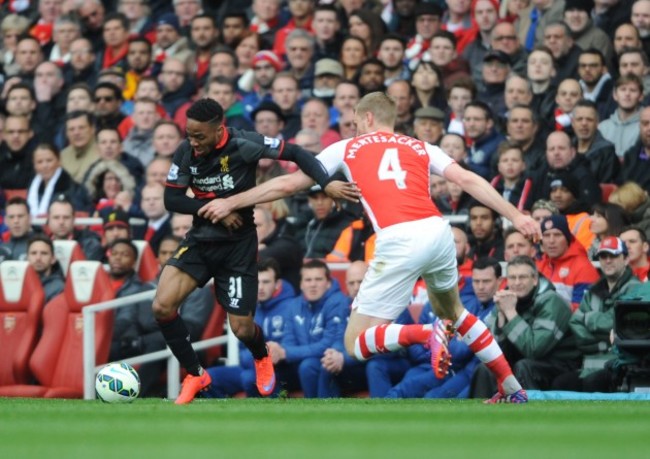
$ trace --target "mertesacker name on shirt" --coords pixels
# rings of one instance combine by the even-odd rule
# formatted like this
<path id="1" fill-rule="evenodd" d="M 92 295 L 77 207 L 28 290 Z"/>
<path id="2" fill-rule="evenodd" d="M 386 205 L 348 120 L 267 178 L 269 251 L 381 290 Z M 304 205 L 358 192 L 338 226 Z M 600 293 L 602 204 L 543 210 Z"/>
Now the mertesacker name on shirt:
<path id="1" fill-rule="evenodd" d="M 381 135 L 372 135 L 358 138 L 355 142 L 348 146 L 348 149 L 346 159 L 355 159 L 358 149 L 364 146 L 377 143 L 396 143 L 400 145 L 404 145 L 410 147 L 419 155 L 425 155 L 427 154 L 424 148 L 424 144 L 420 140 L 405 136 L 391 136 L 389 137 Z"/>

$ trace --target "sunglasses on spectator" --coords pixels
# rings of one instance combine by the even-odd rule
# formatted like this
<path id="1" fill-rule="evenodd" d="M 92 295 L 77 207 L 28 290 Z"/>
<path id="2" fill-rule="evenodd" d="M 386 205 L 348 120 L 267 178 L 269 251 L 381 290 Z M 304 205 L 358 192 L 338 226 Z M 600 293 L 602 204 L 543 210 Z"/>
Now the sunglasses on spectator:
<path id="1" fill-rule="evenodd" d="M 116 100 L 114 96 L 95 96 L 94 101 L 96 102 L 100 102 L 104 101 L 107 102 L 111 102 Z"/>

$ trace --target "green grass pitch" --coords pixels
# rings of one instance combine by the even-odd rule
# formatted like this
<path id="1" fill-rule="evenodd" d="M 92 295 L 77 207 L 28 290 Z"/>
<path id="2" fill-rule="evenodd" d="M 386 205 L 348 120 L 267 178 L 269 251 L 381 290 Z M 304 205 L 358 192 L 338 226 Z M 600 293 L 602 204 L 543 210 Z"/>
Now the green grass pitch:
<path id="1" fill-rule="evenodd" d="M 128 405 L 109 405 L 97 401 L 63 400 L 0 399 L 0 459 L 57 459 L 150 458 L 154 459 L 219 458 L 235 459 L 262 458 L 305 459 L 410 459 L 414 458 L 515 459 L 562 459 L 566 458 L 611 459 L 650 458 L 650 402 L 576 402 L 534 401 L 526 405 L 483 405 L 477 400 L 380 400 L 358 399 L 316 400 L 289 399 L 277 400 L 197 400 L 188 406 L 176 406 L 168 401 L 154 399 L 138 400 Z"/>

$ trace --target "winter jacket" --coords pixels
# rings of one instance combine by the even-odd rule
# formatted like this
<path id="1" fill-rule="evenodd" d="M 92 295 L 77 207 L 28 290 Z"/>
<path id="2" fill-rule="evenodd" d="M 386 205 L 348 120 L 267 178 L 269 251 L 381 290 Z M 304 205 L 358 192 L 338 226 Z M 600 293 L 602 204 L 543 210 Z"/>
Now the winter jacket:
<path id="1" fill-rule="evenodd" d="M 84 183 L 92 200 L 96 204 L 104 195 L 101 179 L 105 173 L 109 171 L 115 174 L 122 185 L 122 190 L 135 192 L 135 181 L 128 171 L 128 169 L 119 162 L 114 160 L 105 160 L 94 163 L 86 175 L 86 179 Z"/>
<path id="2" fill-rule="evenodd" d="M 571 310 L 575 311 L 578 307 L 587 289 L 599 279 L 599 274 L 588 258 L 586 250 L 575 238 L 569 245 L 565 253 L 556 258 L 550 258 L 547 254 L 543 254 L 540 260 L 537 261 L 537 266 L 540 274 L 547 278 L 553 285 L 558 295 L 571 305 Z"/>
<path id="3" fill-rule="evenodd" d="M 77 149 L 71 145 L 65 148 L 61 152 L 61 165 L 77 183 L 81 183 L 86 174 L 90 168 L 99 158 L 99 154 L 97 146 L 94 140 L 83 149 Z"/>
<path id="4" fill-rule="evenodd" d="M 519 180 L 514 187 L 515 188 L 510 189 L 507 198 L 503 179 L 501 175 L 498 175 L 493 178 L 491 184 L 501 196 L 521 211 L 526 210 L 530 210 L 533 204 L 532 197 L 533 184 L 532 179 L 524 175 Z"/>
<path id="5" fill-rule="evenodd" d="M 141 130 L 134 126 L 124 140 L 123 145 L 124 151 L 138 159 L 145 169 L 153 159 L 155 155 L 155 150 L 153 146 L 153 130 Z"/>
<path id="6" fill-rule="evenodd" d="M 594 179 L 599 183 L 615 183 L 618 178 L 620 171 L 620 161 L 616 153 L 614 144 L 605 139 L 599 131 L 596 131 L 594 139 L 589 148 L 584 154 Z"/>
<path id="7" fill-rule="evenodd" d="M 497 309 L 493 310 L 486 322 L 511 364 L 520 359 L 541 360 L 548 363 L 564 366 L 576 366 L 579 355 L 574 338 L 569 327 L 569 322 L 572 314 L 567 304 L 550 283 L 539 283 L 528 296 L 518 299 L 516 308 L 517 314 L 512 320 L 507 322 L 500 328 L 497 323 Z"/>
<path id="8" fill-rule="evenodd" d="M 258 257 L 260 261 L 272 258 L 279 264 L 282 278 L 287 280 L 295 289 L 299 289 L 300 277 L 300 270 L 303 260 L 303 252 L 295 237 L 289 232 L 287 222 L 283 220 L 276 222 L 276 229 L 265 238 L 259 241 L 260 244 L 264 244 L 266 246 L 258 252 Z"/>
<path id="9" fill-rule="evenodd" d="M 281 343 L 286 353 L 286 362 L 291 363 L 296 363 L 308 358 L 320 358 L 326 349 L 332 347 L 335 342 L 341 335 L 349 313 L 349 298 L 342 293 L 337 283 L 333 283 L 320 300 L 309 302 L 301 295 L 292 300 L 290 306 L 290 317 L 284 337 Z"/>
<path id="10" fill-rule="evenodd" d="M 576 338 L 576 345 L 584 356 L 583 367 L 583 377 L 601 368 L 605 361 L 610 360 L 615 357 L 611 350 L 610 333 L 614 326 L 614 308 L 616 301 L 640 284 L 639 280 L 634 276 L 631 269 L 627 267 L 610 292 L 607 280 L 603 277 L 586 292 L 577 311 L 571 316 L 570 325 Z"/>
<path id="11" fill-rule="evenodd" d="M 33 152 L 36 145 L 35 140 L 31 139 L 20 151 L 14 152 L 10 151 L 5 143 L 0 148 L 0 187 L 4 189 L 27 189 L 35 174 L 33 166 Z"/>
<path id="12" fill-rule="evenodd" d="M 619 177 L 618 183 L 624 183 L 628 181 L 633 181 L 646 190 L 650 192 L 650 153 L 643 145 L 637 134 L 637 141 L 628 150 L 624 152 L 623 158 L 623 162 Z"/>
<path id="13" fill-rule="evenodd" d="M 570 173 L 581 185 L 581 196 L 575 197 L 580 201 L 590 206 L 601 201 L 601 191 L 600 186 L 591 173 L 587 160 L 583 155 L 576 155 L 566 168 L 560 169 L 552 169 L 547 165 L 532 176 L 534 185 L 533 202 L 539 199 L 549 199 L 551 188 L 551 182 L 556 179 L 556 175 L 562 172 Z"/>
<path id="14" fill-rule="evenodd" d="M 492 175 L 491 166 L 492 157 L 495 153 L 499 145 L 505 138 L 495 130 L 497 129 L 492 129 L 491 131 L 475 141 L 473 145 L 469 149 L 468 154 L 467 163 L 471 170 L 489 181 Z"/>
<path id="15" fill-rule="evenodd" d="M 40 279 L 45 295 L 45 300 L 46 304 L 56 296 L 61 293 L 64 289 L 65 284 L 65 280 L 58 261 L 53 267 L 49 275 L 40 275 Z"/>
<path id="16" fill-rule="evenodd" d="M 350 214 L 342 210 L 333 209 L 324 219 L 320 220 L 313 218 L 309 221 L 303 233 L 296 235 L 304 251 L 304 258 L 324 258 L 333 248 L 342 231 L 350 224 L 354 217 Z"/>

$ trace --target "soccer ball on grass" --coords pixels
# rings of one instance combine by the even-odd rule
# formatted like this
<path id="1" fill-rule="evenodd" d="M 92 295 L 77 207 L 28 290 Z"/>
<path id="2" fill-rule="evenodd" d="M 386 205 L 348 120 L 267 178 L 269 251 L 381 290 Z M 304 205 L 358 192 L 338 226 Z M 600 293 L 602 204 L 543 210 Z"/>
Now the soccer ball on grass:
<path id="1" fill-rule="evenodd" d="M 102 368 L 96 376 L 95 386 L 97 397 L 104 402 L 111 403 L 118 403 L 131 402 L 138 397 L 140 390 L 140 380 L 137 372 L 131 365 L 121 362 L 110 363 Z"/>

